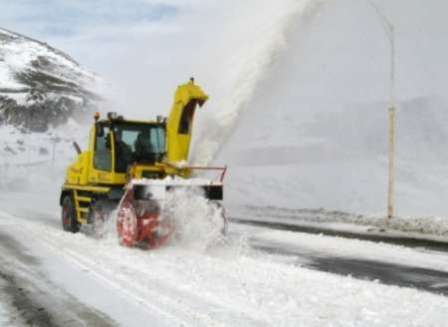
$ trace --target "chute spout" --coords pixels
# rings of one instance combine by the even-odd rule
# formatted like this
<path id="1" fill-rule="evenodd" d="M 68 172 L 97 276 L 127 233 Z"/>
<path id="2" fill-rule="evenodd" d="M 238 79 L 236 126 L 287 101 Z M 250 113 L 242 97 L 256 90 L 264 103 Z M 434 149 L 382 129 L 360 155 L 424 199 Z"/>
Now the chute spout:
<path id="1" fill-rule="evenodd" d="M 174 102 L 169 116 L 167 122 L 167 158 L 169 162 L 174 163 L 184 161 L 188 161 L 189 151 L 191 141 L 194 116 L 197 106 L 202 107 L 208 99 L 208 97 L 200 87 L 195 84 L 192 78 L 189 83 L 181 85 L 177 88 L 174 98 Z"/>

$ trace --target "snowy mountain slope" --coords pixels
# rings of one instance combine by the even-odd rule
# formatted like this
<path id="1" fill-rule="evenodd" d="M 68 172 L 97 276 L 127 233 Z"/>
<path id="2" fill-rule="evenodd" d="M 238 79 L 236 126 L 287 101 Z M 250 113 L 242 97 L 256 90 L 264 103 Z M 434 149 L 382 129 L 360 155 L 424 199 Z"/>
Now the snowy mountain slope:
<path id="1" fill-rule="evenodd" d="M 99 98 L 93 91 L 97 87 L 98 77 L 82 68 L 74 60 L 64 53 L 51 47 L 46 44 L 6 30 L 0 29 L 0 123 L 4 123 L 23 127 L 32 131 L 45 131 L 51 126 L 56 126 L 66 123 L 69 118 L 78 118 L 87 112 L 92 111 Z"/>

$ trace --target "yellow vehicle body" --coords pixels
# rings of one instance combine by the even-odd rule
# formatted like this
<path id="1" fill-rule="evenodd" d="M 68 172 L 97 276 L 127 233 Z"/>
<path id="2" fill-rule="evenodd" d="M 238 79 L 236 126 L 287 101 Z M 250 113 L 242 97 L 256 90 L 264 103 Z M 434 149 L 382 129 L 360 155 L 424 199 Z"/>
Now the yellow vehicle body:
<path id="1" fill-rule="evenodd" d="M 133 178 L 163 178 L 167 176 L 177 176 L 190 177 L 191 171 L 182 164 L 188 161 L 189 152 L 192 135 L 194 114 L 197 106 L 201 106 L 207 101 L 208 97 L 199 86 L 192 80 L 186 84 L 180 85 L 175 92 L 173 104 L 167 119 L 159 119 L 152 121 L 139 121 L 127 120 L 121 117 L 111 117 L 102 120 L 97 117 L 90 131 L 88 149 L 78 154 L 76 161 L 67 168 L 65 181 L 62 187 L 60 202 L 62 206 L 65 197 L 70 197 L 76 211 L 77 222 L 72 224 L 84 224 L 88 222 L 90 212 L 93 204 L 101 198 L 107 198 L 113 201 L 117 201 L 121 195 L 123 187 Z M 117 166 L 116 153 L 117 149 L 116 140 L 117 135 L 112 132 L 105 136 L 100 137 L 110 143 L 110 149 L 106 156 L 108 161 L 107 169 L 100 169 L 97 161 L 99 136 L 103 129 L 113 131 L 113 126 L 121 124 L 128 126 L 140 126 L 144 128 L 158 128 L 164 131 L 165 141 L 163 154 L 152 163 L 134 162 L 127 167 L 126 171 L 118 171 Z"/>

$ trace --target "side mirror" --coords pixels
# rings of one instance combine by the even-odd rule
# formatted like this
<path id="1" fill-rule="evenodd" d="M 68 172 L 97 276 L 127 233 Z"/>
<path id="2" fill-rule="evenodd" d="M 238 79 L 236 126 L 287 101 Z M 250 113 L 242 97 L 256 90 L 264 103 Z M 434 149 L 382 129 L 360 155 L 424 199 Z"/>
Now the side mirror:
<path id="1" fill-rule="evenodd" d="M 76 141 L 74 141 L 73 144 L 74 147 L 76 152 L 77 152 L 78 155 L 82 153 L 80 152 L 82 152 L 80 147 Z"/>

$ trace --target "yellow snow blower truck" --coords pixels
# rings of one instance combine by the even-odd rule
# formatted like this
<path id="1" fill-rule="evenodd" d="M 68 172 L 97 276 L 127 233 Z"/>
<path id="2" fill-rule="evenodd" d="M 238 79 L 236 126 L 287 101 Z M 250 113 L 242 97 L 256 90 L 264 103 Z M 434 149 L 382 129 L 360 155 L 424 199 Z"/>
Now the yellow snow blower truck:
<path id="1" fill-rule="evenodd" d="M 223 182 L 226 167 L 195 167 L 187 165 L 192 134 L 194 117 L 197 106 L 202 107 L 208 97 L 192 78 L 189 83 L 179 86 L 174 97 L 174 101 L 168 118 L 159 116 L 153 121 L 136 121 L 126 119 L 113 113 L 108 113 L 106 119 L 101 119 L 99 114 L 95 114 L 95 120 L 90 132 L 88 149 L 82 152 L 76 142 L 74 145 L 78 153 L 76 161 L 68 167 L 60 198 L 62 226 L 65 231 L 78 232 L 83 225 L 93 227 L 102 224 L 112 211 L 116 210 L 117 230 L 121 244 L 128 246 L 136 246 L 152 248 L 162 245 L 169 239 L 175 228 L 163 213 L 164 204 L 167 194 L 178 189 L 197 189 L 213 206 L 220 207 L 220 202 L 223 198 Z M 218 174 L 216 179 L 193 178 L 193 174 L 200 170 L 215 170 Z M 224 231 L 227 220 L 222 212 Z"/>

